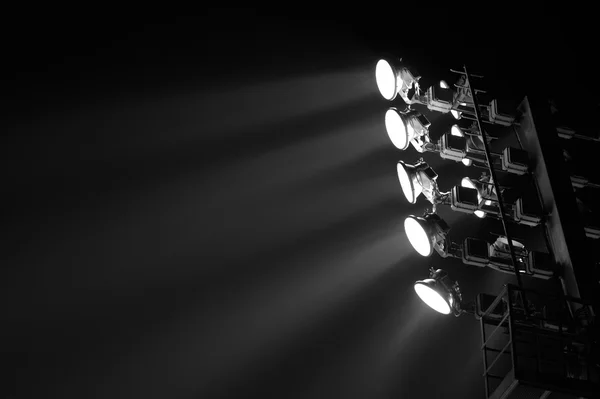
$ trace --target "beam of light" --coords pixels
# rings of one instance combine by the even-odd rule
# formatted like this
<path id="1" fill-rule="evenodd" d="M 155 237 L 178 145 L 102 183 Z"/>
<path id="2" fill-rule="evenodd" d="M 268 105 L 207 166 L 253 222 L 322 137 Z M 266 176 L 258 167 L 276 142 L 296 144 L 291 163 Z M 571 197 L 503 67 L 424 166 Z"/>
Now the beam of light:
<path id="1" fill-rule="evenodd" d="M 217 319 L 198 314 L 192 310 L 187 314 L 182 314 L 177 322 L 170 323 L 169 329 L 160 329 L 145 338 L 135 353 L 122 360 L 105 381 L 103 388 L 110 392 L 119 375 L 127 375 L 126 381 L 136 381 L 140 378 L 154 382 L 146 388 L 169 394 L 173 385 L 190 390 L 202 392 L 209 380 L 224 383 L 247 373 L 250 366 L 257 367 L 257 359 L 264 363 L 270 358 L 277 357 L 279 352 L 313 325 L 321 323 L 337 307 L 342 306 L 359 290 L 383 272 L 388 265 L 395 264 L 400 256 L 396 238 L 392 235 L 367 242 L 337 253 L 317 256 L 311 255 L 291 262 L 319 264 L 320 272 L 292 275 L 286 279 L 258 287 L 254 296 L 228 304 L 227 309 L 220 309 L 221 316 Z M 136 386 L 121 386 L 122 391 L 136 392 L 140 387 Z M 171 376 L 168 384 L 159 383 L 164 375 Z"/>
<path id="2" fill-rule="evenodd" d="M 246 259 L 261 248 L 276 247 L 286 240 L 293 242 L 300 233 L 310 234 L 334 221 L 350 217 L 364 207 L 374 205 L 383 197 L 393 198 L 395 189 L 382 178 L 366 184 L 350 185 L 344 188 L 332 185 L 329 191 L 314 193 L 310 190 L 296 193 L 286 193 L 282 198 L 273 186 L 252 198 L 246 199 L 235 192 L 238 186 L 214 186 L 213 197 L 207 199 L 202 181 L 193 186 L 190 180 L 172 182 L 168 187 L 160 186 L 133 198 L 122 198 L 123 204 L 96 215 L 93 211 L 80 212 L 79 222 L 55 230 L 54 239 L 46 238 L 38 248 L 33 248 L 27 260 L 37 271 L 34 279 L 26 272 L 22 277 L 28 279 L 29 290 L 17 292 L 11 289 L 5 293 L 20 305 L 20 311 L 28 314 L 31 319 L 38 320 L 54 315 L 69 319 L 80 319 L 80 325 L 90 329 L 96 322 L 84 321 L 87 317 L 97 317 L 109 326 L 121 317 L 122 309 L 130 309 L 128 319 L 118 322 L 126 326 L 145 319 L 144 312 L 140 313 L 135 303 L 148 295 L 160 297 L 163 287 L 177 286 L 187 281 L 202 281 L 202 275 L 208 271 L 221 269 L 229 261 Z M 106 292 L 124 301 L 113 317 L 104 313 L 111 304 L 93 305 L 102 302 Z M 38 306 L 39 298 L 31 292 L 45 293 L 49 284 L 55 288 L 44 296 L 45 306 Z M 81 304 L 87 304 L 85 315 L 78 315 Z M 223 243 L 232 243 L 234 250 L 224 250 Z M 258 264 L 251 262 L 241 268 L 250 270 Z M 268 195 L 273 195 L 271 205 L 263 201 Z M 61 261 L 66 255 L 70 258 L 69 264 Z M 239 183 L 245 181 L 245 176 L 239 176 Z M 94 347 L 86 349 L 85 353 L 92 351 Z M 69 247 L 76 241 L 77 247 Z M 178 289 L 174 295 L 182 295 Z M 75 294 L 77 302 L 71 300 Z"/>
<path id="3" fill-rule="evenodd" d="M 299 339 L 283 348 L 275 360 L 266 367 L 246 376 L 246 380 L 263 382 L 269 387 L 268 379 L 277 378 L 292 379 L 304 370 L 318 368 L 317 372 L 304 378 L 302 386 L 295 391 L 303 397 L 336 396 L 355 397 L 373 397 L 386 396 L 383 391 L 388 363 L 396 354 L 390 352 L 389 348 L 399 330 L 396 319 L 400 312 L 408 311 L 403 307 L 409 300 L 409 290 L 399 289 L 410 279 L 406 276 L 412 273 L 411 268 L 407 268 L 403 258 L 370 281 L 349 299 L 323 317 L 324 321 L 317 324 Z M 341 374 L 346 379 L 360 379 L 360 386 L 350 384 L 332 385 L 328 381 L 338 379 Z M 261 389 L 254 396 L 271 397 L 269 388 Z M 330 345 L 332 338 L 343 335 L 343 339 L 337 340 L 335 345 Z M 298 362 L 290 362 L 289 359 L 302 359 Z"/>
<path id="4" fill-rule="evenodd" d="M 407 378 L 411 375 L 409 371 L 414 368 L 415 364 L 421 364 L 424 353 L 431 356 L 428 350 L 428 341 L 423 338 L 423 331 L 434 331 L 439 332 L 440 328 L 434 328 L 436 323 L 440 322 L 439 317 L 432 312 L 415 310 L 421 306 L 420 300 L 414 293 L 409 282 L 401 288 L 412 294 L 404 298 L 404 302 L 398 304 L 397 311 L 392 316 L 395 323 L 395 333 L 383 349 L 386 353 L 385 363 L 382 369 L 381 384 L 386 387 L 386 396 L 390 397 L 399 395 L 390 395 L 389 391 L 398 391 L 408 394 L 409 390 L 404 390 L 407 383 Z"/>
<path id="5" fill-rule="evenodd" d="M 337 129 L 323 129 L 321 138 L 296 136 L 295 144 L 255 153 L 219 169 L 197 171 L 191 159 L 178 163 L 182 153 L 192 155 L 204 142 L 197 137 L 234 137 L 249 131 L 283 126 L 294 118 L 311 118 L 328 110 L 341 110 L 373 94 L 362 72 L 336 72 L 200 95 L 194 90 L 84 107 L 73 114 L 56 112 L 35 126 L 50 131 L 37 150 L 50 162 L 40 174 L 45 178 L 54 174 L 73 188 L 56 199 L 67 203 L 65 211 L 44 215 L 46 224 L 31 234 L 18 261 L 28 266 L 17 271 L 16 286 L 29 289 L 18 292 L 10 287 L 5 293 L 20 306 L 11 311 L 15 317 L 20 310 L 50 337 L 56 328 L 61 333 L 60 349 L 72 350 L 80 367 L 46 379 L 64 382 L 64 388 L 77 387 L 77 379 L 87 373 L 89 381 L 106 370 L 98 370 L 130 353 L 125 364 L 153 357 L 171 356 L 182 361 L 163 373 L 180 381 L 182 387 L 194 381 L 185 356 L 213 349 L 210 340 L 228 339 L 241 331 L 229 322 L 225 313 L 230 312 L 236 325 L 248 330 L 248 335 L 221 354 L 208 353 L 224 373 L 232 360 L 245 354 L 258 355 L 281 335 L 277 325 L 269 324 L 280 319 L 285 324 L 284 337 L 334 308 L 397 259 L 397 237 L 384 239 L 379 236 L 358 245 L 354 243 L 322 258 L 322 253 L 289 260 L 280 266 L 284 272 L 291 265 L 297 270 L 286 281 L 271 281 L 237 298 L 243 302 L 215 307 L 223 314 L 206 315 L 205 320 L 190 310 L 177 324 L 163 324 L 170 307 L 154 298 L 172 299 L 183 296 L 182 287 L 208 269 L 221 269 L 227 261 L 237 261 L 267 247 L 298 239 L 297 236 L 348 217 L 396 192 L 384 179 L 340 186 L 333 183 L 330 190 L 305 193 L 288 189 L 302 179 L 330 170 L 384 144 L 384 139 L 368 131 L 369 124 L 357 124 L 351 129 L 351 119 Z M 173 349 L 173 343 L 160 340 L 180 337 L 192 346 L 187 354 L 164 353 Z M 94 164 L 94 175 L 80 173 L 79 180 L 70 180 L 69 170 Z M 120 380 L 132 375 L 118 364 L 115 368 L 123 374 L 111 377 L 110 384 L 131 383 Z M 318 272 L 309 276 L 298 271 L 311 261 Z M 54 317 L 62 321 L 62 326 L 46 325 L 45 320 Z M 154 374 L 142 360 L 140 373 Z M 244 106 L 232 109 L 231 94 Z M 372 265 L 384 246 L 389 252 Z M 76 137 L 67 151 L 60 146 Z M 95 335 L 96 342 L 85 342 L 85 337 Z M 171 385 L 167 396 L 178 396 Z M 217 324 L 207 327 L 213 315 Z M 143 174 L 134 173 L 153 166 Z M 23 332 L 21 324 L 13 331 Z"/>
<path id="6" fill-rule="evenodd" d="M 39 146 L 50 150 L 60 145 L 58 138 L 73 134 L 78 136 L 84 152 L 97 153 L 97 146 L 109 145 L 112 152 L 120 151 L 127 153 L 154 152 L 161 149 L 175 147 L 197 142 L 199 136 L 203 139 L 233 137 L 241 132 L 261 130 L 294 118 L 308 117 L 312 114 L 343 106 L 372 95 L 372 89 L 369 85 L 368 72 L 365 68 L 353 69 L 259 82 L 246 82 L 234 87 L 205 90 L 200 84 L 192 85 L 186 90 L 168 91 L 150 96 L 146 93 L 125 95 L 121 93 L 112 98 L 86 105 L 80 104 L 76 112 L 71 108 L 42 115 L 34 119 L 21 121 L 17 130 L 30 132 L 38 130 L 48 132 L 49 128 L 58 134 L 46 134 L 40 137 Z M 90 126 L 90 120 L 99 122 Z"/>
<path id="7" fill-rule="evenodd" d="M 352 140 L 356 139 L 367 146 L 384 142 L 375 136 L 366 134 L 368 123 L 378 111 L 363 98 L 331 110 L 325 109 L 305 118 L 292 118 L 280 124 L 274 123 L 264 127 L 264 131 L 245 131 L 234 143 L 223 140 L 218 144 L 204 140 L 204 131 L 197 131 L 194 125 L 184 126 L 185 120 L 181 120 L 165 135 L 160 123 L 149 126 L 149 130 L 143 132 L 145 138 L 135 137 L 142 124 L 128 131 L 127 123 L 140 122 L 136 119 L 141 116 L 121 110 L 120 127 L 107 122 L 100 126 L 91 126 L 97 133 L 85 137 L 95 137 L 91 141 L 79 138 L 68 145 L 78 149 L 58 158 L 60 140 L 43 144 L 38 162 L 45 159 L 45 168 L 30 171 L 32 175 L 28 182 L 29 186 L 41 186 L 50 182 L 54 185 L 53 191 L 48 193 L 45 202 L 52 203 L 52 196 L 71 198 L 84 195 L 87 200 L 96 200 L 100 185 L 110 186 L 111 194 L 117 194 L 116 188 L 123 190 L 139 190 L 139 185 L 156 185 L 162 179 L 170 181 L 201 169 L 204 176 L 196 175 L 196 178 L 211 179 L 215 174 L 214 162 L 220 162 L 221 166 L 239 168 L 237 162 L 253 160 L 261 153 L 272 152 L 279 147 L 290 147 L 279 153 L 284 156 L 294 150 L 293 145 L 308 140 L 307 148 L 315 137 L 333 135 L 346 131 L 355 133 L 344 140 L 339 137 L 337 150 L 328 146 L 312 147 L 313 153 L 306 152 L 305 164 L 315 164 L 306 160 L 315 160 L 315 151 L 323 155 L 323 149 L 332 148 L 331 153 L 319 158 L 334 161 L 353 153 Z M 78 136 L 79 130 L 84 131 L 83 122 L 97 119 L 75 119 L 59 120 L 45 128 L 49 131 L 60 131 L 67 135 Z M 11 165 L 16 170 L 28 170 L 32 166 L 26 161 L 36 153 L 35 148 L 31 153 Z M 193 144 L 190 140 L 178 140 L 177 131 L 193 130 L 198 138 Z M 136 148 L 131 147 L 121 139 L 114 141 L 112 137 L 115 133 L 136 138 Z M 67 209 L 80 208 L 82 203 L 70 204 L 61 197 L 61 203 L 53 205 Z M 281 165 L 290 166 L 289 161 L 284 159 L 279 165 L 272 165 L 271 170 L 282 170 Z M 51 181 L 60 175 L 60 181 Z M 369 137 L 375 138 L 370 142 L 366 142 Z M 359 126 L 363 128 L 363 132 L 357 131 Z M 161 140 L 154 140 L 158 134 Z M 57 137 L 50 133 L 47 137 Z M 270 104 L 262 104 L 268 108 Z"/>

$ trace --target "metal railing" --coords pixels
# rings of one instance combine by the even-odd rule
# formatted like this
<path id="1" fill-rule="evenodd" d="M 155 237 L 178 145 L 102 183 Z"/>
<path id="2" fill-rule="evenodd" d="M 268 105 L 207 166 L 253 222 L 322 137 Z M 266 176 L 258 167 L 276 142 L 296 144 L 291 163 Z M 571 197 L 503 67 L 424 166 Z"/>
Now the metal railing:
<path id="1" fill-rule="evenodd" d="M 568 311 L 569 302 L 575 302 L 586 308 L 592 304 L 576 298 L 558 295 L 540 293 L 534 290 L 526 290 L 530 301 L 525 305 L 519 292 L 520 288 L 510 284 L 505 286 L 501 292 L 479 317 L 481 323 L 483 363 L 486 398 L 490 398 L 499 387 L 515 386 L 514 384 L 502 385 L 503 379 L 511 377 L 517 380 L 542 388 L 548 392 L 556 391 L 586 397 L 596 390 L 600 390 L 600 367 L 592 352 L 593 339 L 589 327 L 595 323 L 592 312 L 581 312 L 580 317 L 572 317 Z M 510 355 L 510 362 L 504 361 L 504 370 L 498 374 L 494 369 L 505 355 Z M 491 384 L 492 378 L 498 384 Z"/>

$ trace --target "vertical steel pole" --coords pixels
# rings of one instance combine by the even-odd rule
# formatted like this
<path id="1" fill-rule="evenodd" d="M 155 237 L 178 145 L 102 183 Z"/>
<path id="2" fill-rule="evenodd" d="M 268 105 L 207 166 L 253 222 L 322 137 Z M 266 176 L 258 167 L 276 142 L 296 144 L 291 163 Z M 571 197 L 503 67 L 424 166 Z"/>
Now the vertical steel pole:
<path id="1" fill-rule="evenodd" d="M 483 126 L 479 104 L 477 99 L 476 90 L 472 87 L 471 77 L 467 69 L 466 65 L 463 66 L 469 88 L 472 96 L 475 114 L 479 130 L 482 136 L 486 159 L 490 175 L 492 179 L 498 200 L 500 216 L 504 230 L 505 235 L 507 239 L 513 267 L 518 285 L 522 292 L 520 292 L 523 302 L 525 316 L 528 316 L 528 305 L 525 297 L 524 288 L 522 284 L 521 276 L 517 266 L 517 262 L 513 245 L 512 240 L 508 232 L 506 221 L 506 217 L 504 209 L 504 201 L 502 197 L 499 185 L 494 168 L 492 166 L 492 159 L 486 133 Z"/>

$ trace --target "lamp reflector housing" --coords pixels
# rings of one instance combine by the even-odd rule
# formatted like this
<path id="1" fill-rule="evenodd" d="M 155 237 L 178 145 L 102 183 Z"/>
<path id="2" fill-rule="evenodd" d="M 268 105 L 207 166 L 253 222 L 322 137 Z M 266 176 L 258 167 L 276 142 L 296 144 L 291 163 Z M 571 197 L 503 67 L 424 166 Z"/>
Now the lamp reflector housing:
<path id="1" fill-rule="evenodd" d="M 439 241 L 444 240 L 450 228 L 446 222 L 441 217 L 435 213 L 428 213 L 421 217 L 411 215 L 406 218 L 404 224 L 405 232 L 409 241 L 415 250 L 422 256 L 429 256 L 432 254 L 434 247 Z"/>
<path id="2" fill-rule="evenodd" d="M 424 219 L 413 216 L 410 216 L 405 219 L 404 226 L 405 232 L 409 241 L 415 250 L 421 255 L 426 257 L 431 255 L 433 251 L 433 239 L 430 234 L 431 230 Z"/>
<path id="3" fill-rule="evenodd" d="M 377 86 L 383 98 L 390 101 L 394 99 L 398 93 L 398 72 L 394 66 L 386 59 L 381 59 L 377 62 L 375 74 Z"/>
<path id="4" fill-rule="evenodd" d="M 415 134 L 414 129 L 411 125 L 407 123 L 406 119 L 398 112 L 396 108 L 390 108 L 386 111 L 385 118 L 385 125 L 389 138 L 396 147 L 401 150 L 406 150 Z"/>
<path id="5" fill-rule="evenodd" d="M 436 311 L 443 314 L 450 314 L 452 309 L 453 300 L 451 294 L 444 292 L 443 288 L 439 286 L 438 282 L 434 279 L 426 279 L 415 282 L 414 290 L 424 303 Z"/>
<path id="6" fill-rule="evenodd" d="M 397 171 L 400 184 L 403 192 L 408 202 L 413 204 L 416 203 L 418 197 L 422 191 L 422 186 L 418 183 L 417 178 L 417 174 L 418 172 L 415 166 L 405 164 L 403 161 L 399 161 L 397 165 Z"/>

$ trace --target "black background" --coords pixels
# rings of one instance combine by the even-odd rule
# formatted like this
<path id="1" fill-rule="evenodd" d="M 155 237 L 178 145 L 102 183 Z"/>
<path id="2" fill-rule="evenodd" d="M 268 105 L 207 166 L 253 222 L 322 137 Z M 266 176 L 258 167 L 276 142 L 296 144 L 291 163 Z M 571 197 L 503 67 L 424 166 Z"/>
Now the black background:
<path id="1" fill-rule="evenodd" d="M 516 95 L 531 90 L 560 93 L 561 98 L 586 93 L 594 58 L 589 46 L 591 26 L 553 10 L 529 14 L 477 12 L 456 7 L 445 8 L 401 6 L 330 11 L 298 4 L 285 13 L 267 9 L 205 9 L 203 15 L 151 18 L 80 10 L 34 16 L 21 12 L 8 15 L 3 30 L 2 116 L 5 212 L 2 225 L 2 359 L 5 371 L 2 398 L 233 398 L 260 397 L 309 398 L 484 398 L 478 322 L 471 317 L 442 317 L 421 304 L 411 288 L 414 280 L 425 277 L 429 266 L 444 267 L 454 274 L 468 295 L 496 291 L 513 277 L 438 258 L 422 258 L 411 249 L 401 225 L 405 215 L 421 213 L 427 203 L 407 204 L 396 181 L 395 164 L 400 158 L 412 163 L 420 156 L 411 148 L 402 154 L 391 145 L 382 122 L 387 103 L 378 94 L 372 71 L 378 56 L 385 51 L 410 59 L 426 79 L 451 78 L 447 70 L 467 63 L 472 72 L 486 75 L 487 86 Z M 444 188 L 453 186 L 466 168 L 432 155 L 428 160 L 437 170 Z M 448 211 L 444 216 L 458 234 L 485 231 L 484 221 Z M 442 127 L 452 122 L 447 114 L 431 121 Z"/>

